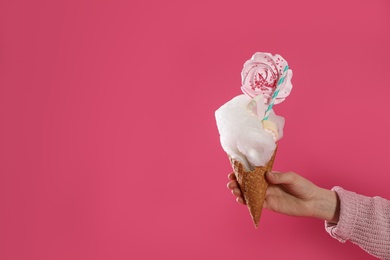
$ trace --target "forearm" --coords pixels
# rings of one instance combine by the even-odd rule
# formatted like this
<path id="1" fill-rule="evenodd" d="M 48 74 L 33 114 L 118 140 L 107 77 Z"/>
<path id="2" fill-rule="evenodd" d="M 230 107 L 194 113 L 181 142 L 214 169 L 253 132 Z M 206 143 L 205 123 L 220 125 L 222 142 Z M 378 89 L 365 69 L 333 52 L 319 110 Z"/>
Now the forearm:
<path id="1" fill-rule="evenodd" d="M 369 253 L 382 259 L 390 259 L 390 201 L 380 197 L 368 197 L 345 190 L 340 187 L 334 187 L 333 190 L 337 193 L 340 200 L 340 217 L 337 225 L 327 222 L 326 224 L 326 228 L 330 235 L 342 242 L 349 241 L 359 246 Z"/>

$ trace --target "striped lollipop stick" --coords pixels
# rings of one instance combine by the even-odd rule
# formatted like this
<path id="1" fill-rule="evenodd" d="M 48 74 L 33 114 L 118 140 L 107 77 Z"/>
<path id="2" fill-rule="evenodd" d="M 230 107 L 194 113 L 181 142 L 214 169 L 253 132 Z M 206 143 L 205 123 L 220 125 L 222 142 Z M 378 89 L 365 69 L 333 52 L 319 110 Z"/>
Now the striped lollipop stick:
<path id="1" fill-rule="evenodd" d="M 268 107 L 265 112 L 265 115 L 263 120 L 268 120 L 269 115 L 275 102 L 276 98 L 278 95 L 285 78 L 287 74 L 289 68 L 287 64 L 286 67 L 285 67 L 281 77 L 280 78 L 278 82 L 274 92 L 271 98 L 270 103 Z"/>

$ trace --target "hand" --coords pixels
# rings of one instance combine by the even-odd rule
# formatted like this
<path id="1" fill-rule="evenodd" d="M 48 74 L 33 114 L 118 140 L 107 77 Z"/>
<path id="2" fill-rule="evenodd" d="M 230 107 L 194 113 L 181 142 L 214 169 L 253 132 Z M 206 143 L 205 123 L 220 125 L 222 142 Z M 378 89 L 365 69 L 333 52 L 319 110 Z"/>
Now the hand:
<path id="1" fill-rule="evenodd" d="M 317 186 L 308 180 L 297 174 L 292 172 L 285 173 L 271 172 L 266 172 L 266 178 L 269 184 L 266 194 L 264 205 L 265 208 L 280 213 L 292 216 L 315 217 L 333 223 L 337 223 L 339 216 L 339 203 L 337 195 L 334 191 L 321 188 Z M 228 175 L 230 181 L 227 186 L 237 198 L 237 202 L 245 205 L 245 202 L 243 198 L 237 182 L 234 173 Z"/>

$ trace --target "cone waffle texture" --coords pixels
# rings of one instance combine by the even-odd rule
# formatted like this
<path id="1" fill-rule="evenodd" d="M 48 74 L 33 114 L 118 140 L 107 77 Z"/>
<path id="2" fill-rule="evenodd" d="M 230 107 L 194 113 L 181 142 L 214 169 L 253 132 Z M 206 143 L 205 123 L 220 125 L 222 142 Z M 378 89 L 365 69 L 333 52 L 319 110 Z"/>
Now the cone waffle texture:
<path id="1" fill-rule="evenodd" d="M 277 149 L 276 148 L 272 157 L 265 166 L 261 166 L 255 167 L 254 171 L 246 171 L 243 165 L 238 161 L 233 159 L 229 156 L 230 161 L 241 191 L 248 208 L 254 224 L 255 228 L 257 228 L 259 223 L 262 211 L 263 205 L 265 200 L 266 190 L 268 186 L 268 183 L 265 178 L 265 173 L 272 170 L 273 165 Z"/>

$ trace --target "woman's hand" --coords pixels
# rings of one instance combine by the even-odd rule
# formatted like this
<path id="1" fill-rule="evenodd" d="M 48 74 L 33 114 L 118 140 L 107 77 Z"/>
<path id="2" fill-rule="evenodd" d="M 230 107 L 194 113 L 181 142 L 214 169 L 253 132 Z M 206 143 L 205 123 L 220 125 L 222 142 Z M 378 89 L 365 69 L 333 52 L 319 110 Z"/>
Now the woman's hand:
<path id="1" fill-rule="evenodd" d="M 308 180 L 297 174 L 292 172 L 283 173 L 275 172 L 266 172 L 266 178 L 269 184 L 266 194 L 264 205 L 264 207 L 270 210 L 287 215 L 293 216 L 314 217 L 333 223 L 337 223 L 339 216 L 339 203 L 337 195 L 334 191 L 321 188 L 317 186 Z M 227 177 L 231 180 L 227 186 L 237 198 L 237 202 L 245 205 L 245 202 L 233 172 Z"/>

